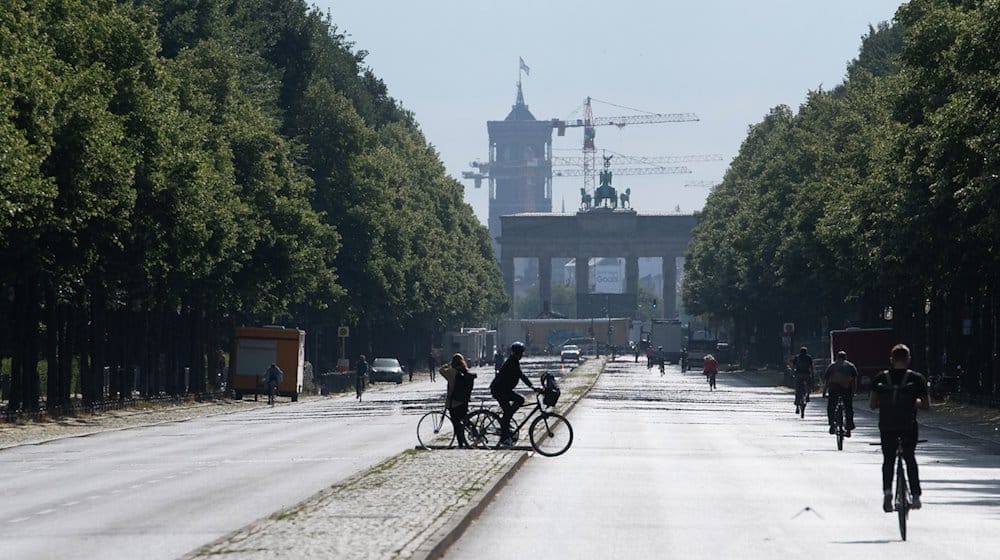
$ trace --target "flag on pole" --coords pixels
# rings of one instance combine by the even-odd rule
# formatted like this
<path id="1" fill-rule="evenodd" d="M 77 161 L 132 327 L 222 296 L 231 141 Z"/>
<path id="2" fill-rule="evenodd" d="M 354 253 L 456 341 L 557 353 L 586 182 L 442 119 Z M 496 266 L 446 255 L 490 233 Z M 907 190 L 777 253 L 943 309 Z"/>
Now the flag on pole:
<path id="1" fill-rule="evenodd" d="M 528 65 L 524 62 L 523 58 L 519 57 L 519 69 L 525 73 L 526 75 L 530 75 L 530 69 Z"/>

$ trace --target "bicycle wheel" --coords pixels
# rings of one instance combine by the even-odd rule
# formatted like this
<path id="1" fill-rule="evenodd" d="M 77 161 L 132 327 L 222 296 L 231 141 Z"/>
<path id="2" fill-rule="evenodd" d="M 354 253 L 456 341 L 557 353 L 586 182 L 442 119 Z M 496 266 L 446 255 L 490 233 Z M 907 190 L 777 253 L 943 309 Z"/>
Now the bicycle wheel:
<path id="1" fill-rule="evenodd" d="M 474 447 L 485 448 L 496 446 L 500 439 L 501 423 L 501 417 L 494 412 L 484 409 L 472 411 L 467 417 L 464 422 L 464 426 L 467 442 Z"/>
<path id="2" fill-rule="evenodd" d="M 842 402 L 838 402 L 835 415 L 837 446 L 838 450 L 842 450 L 845 436 L 844 421 L 844 411 Z"/>
<path id="3" fill-rule="evenodd" d="M 421 447 L 428 450 L 438 448 L 449 448 L 453 446 L 455 438 L 454 430 L 449 417 L 445 412 L 439 411 L 433 411 L 425 414 L 419 421 L 417 427 L 417 433 L 418 441 Z"/>
<path id="4" fill-rule="evenodd" d="M 556 413 L 544 413 L 533 420 L 529 428 L 529 437 L 531 445 L 536 452 L 547 457 L 557 456 L 568 450 L 573 440 L 573 430 L 571 425 L 565 417 Z"/>
<path id="5" fill-rule="evenodd" d="M 897 461 L 896 485 L 895 494 L 895 507 L 897 512 L 900 534 L 903 541 L 906 541 L 907 535 L 907 522 L 909 507 L 910 505 L 906 485 L 905 475 L 901 457 Z"/>

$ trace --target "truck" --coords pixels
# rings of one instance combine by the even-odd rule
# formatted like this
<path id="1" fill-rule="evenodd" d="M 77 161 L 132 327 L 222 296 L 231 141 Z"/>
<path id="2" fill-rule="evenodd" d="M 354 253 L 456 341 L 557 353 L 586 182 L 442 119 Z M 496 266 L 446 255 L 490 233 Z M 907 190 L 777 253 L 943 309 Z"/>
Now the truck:
<path id="1" fill-rule="evenodd" d="M 676 319 L 652 319 L 647 342 L 655 351 L 662 347 L 663 359 L 667 362 L 673 364 L 679 363 L 681 358 L 681 352 L 683 343 L 682 338 L 682 324 L 680 320 Z"/>
<path id="2" fill-rule="evenodd" d="M 874 376 L 889 367 L 889 358 L 893 347 L 900 342 L 898 335 L 890 328 L 850 328 L 830 331 L 830 358 L 831 362 L 835 360 L 837 352 L 842 351 L 846 352 L 848 360 L 855 364 L 859 373 L 858 387 L 867 390 Z"/>
<path id="3" fill-rule="evenodd" d="M 275 364 L 283 371 L 284 375 L 277 388 L 277 395 L 291 397 L 291 401 L 297 401 L 303 387 L 305 330 L 276 326 L 264 327 L 240 327 L 235 330 L 235 352 L 231 363 L 232 369 L 232 381 L 231 386 L 237 398 L 241 398 L 245 394 L 264 394 L 267 390 L 263 382 L 263 376 L 271 364 Z"/>

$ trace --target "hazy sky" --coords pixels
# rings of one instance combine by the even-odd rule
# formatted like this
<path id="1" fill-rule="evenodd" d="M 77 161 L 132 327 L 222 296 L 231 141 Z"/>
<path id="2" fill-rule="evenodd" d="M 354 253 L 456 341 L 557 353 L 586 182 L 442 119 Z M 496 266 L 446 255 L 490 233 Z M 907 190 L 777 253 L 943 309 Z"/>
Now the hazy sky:
<path id="1" fill-rule="evenodd" d="M 632 205 L 641 212 L 692 211 L 702 208 L 708 189 L 685 186 L 693 181 L 719 181 L 744 140 L 748 126 L 759 121 L 770 108 L 782 103 L 797 109 L 809 90 L 830 89 L 842 81 L 848 61 L 855 57 L 868 25 L 892 19 L 900 0 L 704 0 L 532 1 L 422 0 L 311 0 L 330 14 L 337 27 L 369 54 L 367 62 L 387 84 L 390 94 L 415 114 L 423 132 L 439 152 L 449 174 L 459 179 L 471 160 L 488 158 L 486 120 L 503 120 L 514 102 L 519 55 L 531 68 L 523 83 L 525 100 L 536 119 L 567 118 L 579 109 L 587 96 L 652 112 L 698 114 L 700 122 L 597 128 L 596 147 L 636 156 L 723 154 L 725 161 L 687 164 L 692 175 L 615 176 L 617 189 L 632 188 Z M 578 208 L 582 178 L 554 178 L 553 210 Z M 554 137 L 555 155 L 580 156 L 582 129 L 568 129 L 565 137 Z M 465 198 L 485 224 L 488 210 L 487 188 L 475 189 L 471 180 L 465 180 Z M 619 116 L 633 112 L 595 103 L 594 116 Z"/>

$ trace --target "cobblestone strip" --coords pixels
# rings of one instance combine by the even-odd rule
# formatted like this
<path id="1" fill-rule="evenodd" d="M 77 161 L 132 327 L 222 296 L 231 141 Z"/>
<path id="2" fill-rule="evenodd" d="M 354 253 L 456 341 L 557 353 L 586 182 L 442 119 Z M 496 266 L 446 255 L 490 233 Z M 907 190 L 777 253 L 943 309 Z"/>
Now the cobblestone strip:
<path id="1" fill-rule="evenodd" d="M 402 453 L 289 509 L 258 521 L 187 556 L 187 560 L 220 558 L 259 559 L 289 558 L 302 559 L 351 558 L 368 559 L 438 557 L 527 457 L 524 451 L 457 450 L 412 451 Z M 558 409 L 566 413 L 594 383 L 603 368 L 604 360 L 589 360 L 561 379 L 562 397 Z"/>

